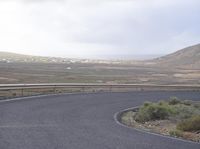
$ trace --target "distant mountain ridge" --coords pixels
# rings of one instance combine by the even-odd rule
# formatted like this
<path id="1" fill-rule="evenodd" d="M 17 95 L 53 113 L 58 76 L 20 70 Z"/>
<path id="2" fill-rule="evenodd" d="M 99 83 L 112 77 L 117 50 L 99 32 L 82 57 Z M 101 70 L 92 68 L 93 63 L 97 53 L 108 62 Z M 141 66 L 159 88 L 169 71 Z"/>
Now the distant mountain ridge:
<path id="1" fill-rule="evenodd" d="M 98 63 L 117 64 L 122 64 L 124 63 L 141 65 L 145 64 L 149 65 L 154 66 L 173 67 L 178 67 L 196 69 L 200 69 L 200 43 L 196 45 L 192 46 L 179 50 L 178 51 L 168 55 L 157 58 L 150 60 L 139 61 L 135 60 L 127 60 L 122 61 L 118 60 L 114 61 L 110 60 L 102 60 L 78 59 L 68 58 L 50 57 L 34 56 L 5 52 L 0 52 L 0 61 L 7 62 L 34 62 L 53 63 L 77 63 L 75 62 L 82 63 Z"/>

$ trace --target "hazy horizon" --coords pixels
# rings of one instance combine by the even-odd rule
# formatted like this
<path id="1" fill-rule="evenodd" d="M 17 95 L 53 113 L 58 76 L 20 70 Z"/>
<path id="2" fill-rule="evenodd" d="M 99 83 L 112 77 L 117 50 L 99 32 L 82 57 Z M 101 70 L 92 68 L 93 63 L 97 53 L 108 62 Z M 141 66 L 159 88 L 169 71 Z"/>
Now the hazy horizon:
<path id="1" fill-rule="evenodd" d="M 16 53 L 32 55 L 60 57 L 107 59 L 120 59 L 145 58 L 150 56 L 152 58 L 171 53 L 186 47 L 200 43 L 200 31 L 199 27 L 200 21 L 200 0 L 152 0 L 150 1 L 142 0 L 59 0 L 0 0 L 0 17 L 1 21 L 0 26 L 0 51 L 12 52 Z"/>
<path id="2" fill-rule="evenodd" d="M 48 55 L 42 55 L 28 54 L 20 53 L 12 52 L 7 52 L 9 53 L 24 55 L 33 56 L 49 57 L 65 58 L 84 59 L 99 60 L 146 60 L 156 58 L 163 56 L 164 56 L 163 54 L 151 55 L 113 55 L 115 54 L 111 55 L 99 55 L 97 56 L 93 55 L 92 57 L 92 55 L 84 57 L 72 56 L 53 56 L 46 54 Z M 1 52 L 6 52 L 8 51 L 0 51 Z"/>

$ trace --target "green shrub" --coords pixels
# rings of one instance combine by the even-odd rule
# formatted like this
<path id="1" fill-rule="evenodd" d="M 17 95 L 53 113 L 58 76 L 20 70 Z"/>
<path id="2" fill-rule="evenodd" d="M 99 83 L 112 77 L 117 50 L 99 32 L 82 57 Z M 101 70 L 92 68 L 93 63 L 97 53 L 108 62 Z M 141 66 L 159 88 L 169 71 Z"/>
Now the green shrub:
<path id="1" fill-rule="evenodd" d="M 135 116 L 135 120 L 139 122 L 143 122 L 142 123 L 147 121 L 154 120 L 159 120 L 168 118 L 171 112 L 171 111 L 168 105 L 163 103 L 162 105 L 154 103 L 149 103 L 148 105 L 146 104 L 143 105 L 139 110 Z"/>
<path id="2" fill-rule="evenodd" d="M 169 135 L 175 137 L 182 137 L 183 136 L 183 132 L 179 130 L 173 130 L 169 132 Z"/>
<path id="3" fill-rule="evenodd" d="M 131 124 L 134 119 L 135 112 L 131 111 L 130 111 L 123 113 L 123 114 L 121 118 L 121 122 L 128 125 L 132 125 Z"/>
<path id="4" fill-rule="evenodd" d="M 189 118 L 193 115 L 199 114 L 198 113 L 198 111 L 192 106 L 187 106 L 183 104 L 176 104 L 178 105 L 173 105 L 171 108 L 173 109 L 175 117 L 179 119 L 185 119 Z"/>
<path id="5" fill-rule="evenodd" d="M 172 98 L 168 101 L 161 101 L 154 103 L 150 102 L 146 102 L 136 111 L 136 115 L 134 117 L 137 122 L 139 122 L 143 123 L 147 121 L 156 120 L 168 119 L 168 118 L 172 120 L 179 121 L 190 118 L 194 115 L 200 115 L 200 108 L 198 108 L 199 104 L 198 103 L 194 104 L 192 101 L 184 100 L 186 101 L 181 101 L 175 97 L 170 97 Z"/>
<path id="6" fill-rule="evenodd" d="M 188 119 L 181 121 L 183 122 L 178 123 L 177 128 L 178 130 L 187 131 L 200 131 L 200 115 L 195 115 L 197 116 L 194 116 Z"/>
<path id="7" fill-rule="evenodd" d="M 164 101 L 162 100 L 157 103 L 161 106 L 165 104 L 168 104 Z"/>
<path id="8" fill-rule="evenodd" d="M 192 103 L 190 100 L 185 100 L 181 102 L 183 103 L 182 104 L 189 106 L 193 104 Z"/>
<path id="9" fill-rule="evenodd" d="M 168 105 L 175 105 L 181 103 L 181 101 L 176 97 L 170 97 L 170 99 L 168 103 L 170 104 Z"/>
<path id="10" fill-rule="evenodd" d="M 150 105 L 151 104 L 153 103 L 147 101 L 145 102 L 144 102 L 143 106 L 146 107 Z"/>
<path id="11" fill-rule="evenodd" d="M 200 103 L 194 103 L 194 108 L 199 109 L 200 109 Z"/>

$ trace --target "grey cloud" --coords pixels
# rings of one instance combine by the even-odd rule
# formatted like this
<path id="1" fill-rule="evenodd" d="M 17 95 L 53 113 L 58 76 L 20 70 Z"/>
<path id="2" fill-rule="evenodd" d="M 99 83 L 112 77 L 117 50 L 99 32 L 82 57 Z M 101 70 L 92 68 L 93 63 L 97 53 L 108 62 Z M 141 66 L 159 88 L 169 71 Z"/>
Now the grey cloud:
<path id="1" fill-rule="evenodd" d="M 45 42 L 45 44 L 54 41 L 54 48 L 61 48 L 65 49 L 67 44 L 74 44 L 72 49 L 76 50 L 76 48 L 90 49 L 94 48 L 99 49 L 110 49 L 110 51 L 118 50 L 118 53 L 124 52 L 151 53 L 161 53 L 166 51 L 166 49 L 174 49 L 180 47 L 180 45 L 191 44 L 198 41 L 200 42 L 200 29 L 199 31 L 200 18 L 199 13 L 200 1 L 194 0 L 187 1 L 181 0 L 174 1 L 172 0 L 152 0 L 151 2 L 144 0 L 12 0 L 22 2 L 23 6 L 24 10 L 20 10 L 25 17 L 20 16 L 22 20 L 21 24 L 27 24 L 27 17 L 31 26 L 32 38 L 37 40 L 37 36 L 45 35 L 41 37 Z M 37 3 L 38 5 L 31 6 L 32 3 Z M 187 36 L 189 36 L 191 40 L 188 40 Z M 51 38 L 44 39 L 46 36 Z M 167 5 L 162 4 L 161 1 L 166 4 Z M 48 2 L 55 2 L 52 4 Z M 27 3 L 31 5 L 26 6 Z"/>
<path id="2" fill-rule="evenodd" d="M 164 9 L 143 11 L 143 13 L 139 17 L 144 18 L 145 21 L 143 22 L 133 17 L 135 12 L 131 6 L 129 9 L 128 14 L 125 12 L 121 12 L 121 14 L 117 11 L 111 14 L 110 14 L 109 10 L 113 8 L 96 12 L 95 11 L 96 15 L 88 18 L 83 24 L 89 31 L 75 35 L 74 40 L 77 40 L 79 42 L 89 42 L 103 44 L 103 43 L 107 44 L 122 45 L 126 45 L 134 47 L 133 45 L 139 44 L 143 42 L 150 44 L 156 44 L 156 42 L 161 42 L 165 41 L 175 35 L 188 30 L 190 26 L 197 29 L 197 23 L 195 23 L 195 20 L 200 20 L 199 13 L 194 14 L 194 7 L 192 10 L 185 12 L 185 9 L 187 9 L 187 5 L 181 8 L 181 6 L 177 6 L 172 9 L 168 10 Z M 196 11 L 198 11 L 198 6 L 196 6 Z M 186 13 L 188 17 L 185 17 Z M 102 11 L 104 11 L 103 15 Z M 155 12 L 160 12 L 158 13 Z"/>

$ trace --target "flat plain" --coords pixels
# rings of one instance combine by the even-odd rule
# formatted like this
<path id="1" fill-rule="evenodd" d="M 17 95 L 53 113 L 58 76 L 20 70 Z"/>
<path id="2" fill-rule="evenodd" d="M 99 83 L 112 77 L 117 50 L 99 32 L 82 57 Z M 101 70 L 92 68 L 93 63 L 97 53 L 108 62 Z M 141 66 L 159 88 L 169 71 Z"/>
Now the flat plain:
<path id="1" fill-rule="evenodd" d="M 89 63 L 72 63 L 68 64 L 56 63 L 34 63 L 14 62 L 10 63 L 0 62 L 0 84 L 15 83 L 72 83 L 70 82 L 77 83 L 122 83 L 145 84 L 189 84 L 196 85 L 200 83 L 200 69 L 171 68 L 166 66 L 151 66 L 144 64 L 111 64 Z"/>

